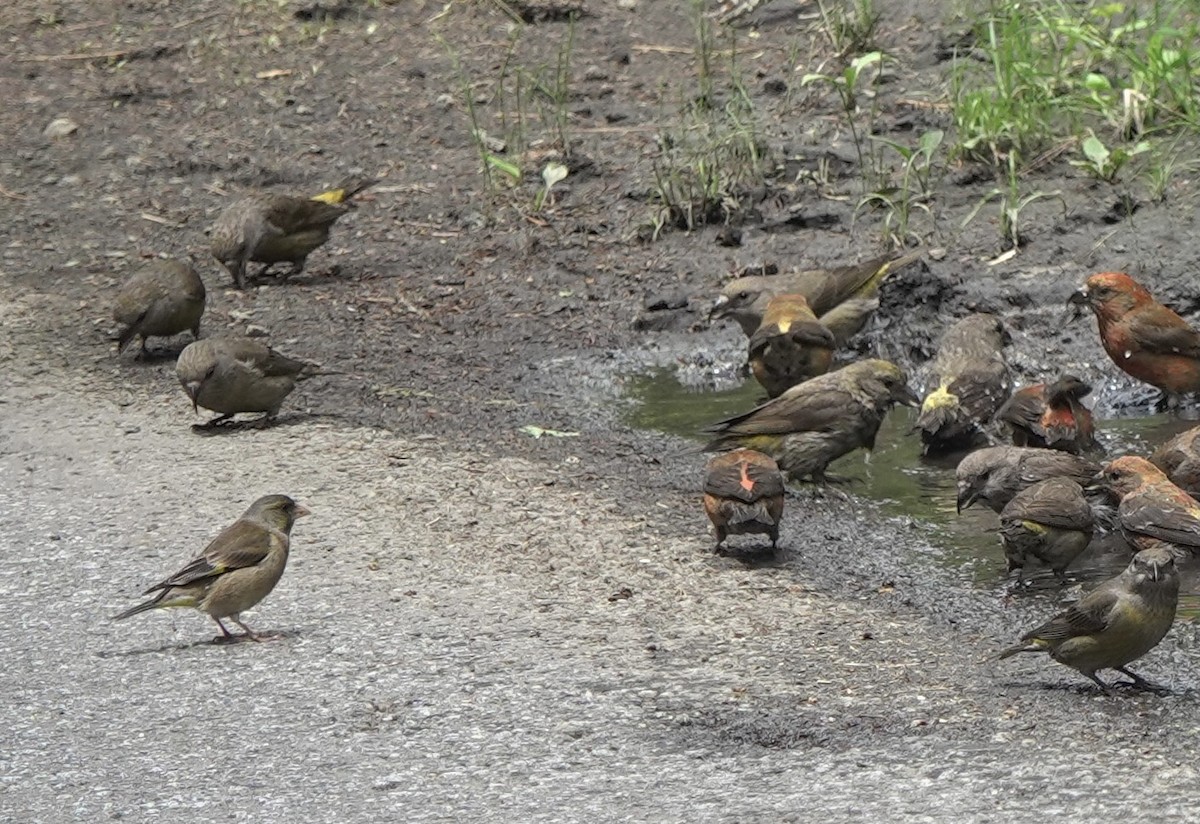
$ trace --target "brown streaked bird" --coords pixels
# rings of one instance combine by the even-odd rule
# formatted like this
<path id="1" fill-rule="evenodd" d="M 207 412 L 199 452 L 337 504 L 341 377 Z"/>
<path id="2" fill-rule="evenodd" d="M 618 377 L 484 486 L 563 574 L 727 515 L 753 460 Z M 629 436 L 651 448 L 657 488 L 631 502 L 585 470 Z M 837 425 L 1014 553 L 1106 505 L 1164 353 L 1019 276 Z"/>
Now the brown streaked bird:
<path id="1" fill-rule="evenodd" d="M 1200 391 L 1200 333 L 1173 311 L 1155 300 L 1143 286 L 1125 273 L 1107 272 L 1093 275 L 1068 300 L 1078 317 L 1083 306 L 1089 307 L 1096 316 L 1102 345 L 1113 362 L 1121 369 L 1136 379 L 1161 389 L 1170 404 L 1177 402 L 1179 395 Z"/>
<path id="2" fill-rule="evenodd" d="M 996 414 L 996 419 L 1008 425 L 1014 445 L 1057 449 L 1078 454 L 1100 448 L 1094 439 L 1094 422 L 1092 413 L 1082 402 L 1082 398 L 1091 393 L 1091 386 L 1074 375 L 1066 375 L 1053 382 L 1032 385 L 1015 392 Z"/>
<path id="3" fill-rule="evenodd" d="M 1022 636 L 1021 642 L 1002 651 L 996 658 L 1003 659 L 1024 652 L 1046 652 L 1056 661 L 1077 670 L 1109 694 L 1111 688 L 1095 674 L 1102 669 L 1113 669 L 1132 679 L 1132 687 L 1154 690 L 1161 689 L 1128 669 L 1127 665 L 1150 652 L 1165 636 L 1175 621 L 1180 581 L 1172 550 L 1162 543 L 1137 553 L 1124 572 L 1102 584 L 1059 615 Z"/>
<path id="4" fill-rule="evenodd" d="M 995 446 L 977 450 L 966 455 L 956 467 L 957 507 L 959 513 L 979 501 L 1000 514 L 1018 492 L 1040 481 L 1056 477 L 1067 478 L 1083 486 L 1090 484 L 1101 467 L 1095 462 L 1063 451 L 1011 446 Z"/>
<path id="5" fill-rule="evenodd" d="M 1196 499 L 1200 497 L 1200 427 L 1193 427 L 1175 436 L 1157 448 L 1151 456 L 1150 461 L 1164 473 L 1172 482 Z"/>
<path id="6" fill-rule="evenodd" d="M 209 615 L 220 627 L 224 640 L 235 639 L 221 619 L 228 618 L 244 630 L 246 639 L 258 640 L 262 639 L 240 620 L 240 614 L 256 605 L 272 591 L 283 574 L 289 555 L 290 533 L 296 519 L 308 515 L 310 511 L 286 495 L 267 495 L 256 500 L 239 519 L 216 536 L 203 552 L 173 575 L 146 590 L 143 595 L 155 594 L 153 598 L 115 616 L 114 621 L 153 609 L 180 607 L 193 607 Z"/>
<path id="7" fill-rule="evenodd" d="M 858 448 L 872 449 L 878 430 L 887 411 L 897 403 L 915 405 L 917 400 L 907 383 L 904 371 L 891 362 L 873 359 L 860 361 L 792 387 L 781 395 L 747 412 L 716 423 L 703 431 L 716 435 L 703 449 L 707 451 L 726 451 L 737 448 L 748 448 L 770 455 L 784 472 L 794 479 L 810 478 L 819 483 L 833 480 L 824 472 L 830 462 Z"/>
<path id="8" fill-rule="evenodd" d="M 1165 474 L 1146 459 L 1135 456 L 1123 456 L 1105 465 L 1097 479 L 1120 498 L 1117 515 L 1123 535 L 1136 549 L 1144 549 L 1158 541 L 1165 541 L 1200 553 L 1200 503 L 1169 480 Z"/>
<path id="9" fill-rule="evenodd" d="M 1000 513 L 1000 531 L 1009 571 L 1018 570 L 1018 583 L 1023 581 L 1026 563 L 1031 559 L 1036 559 L 1046 565 L 1061 582 L 1066 583 L 1065 570 L 1087 547 L 1092 538 L 1094 526 L 1093 511 L 1080 484 L 1067 478 L 1057 477 L 1038 482 L 1018 492 Z"/>
<path id="10" fill-rule="evenodd" d="M 210 234 L 211 253 L 230 273 L 238 289 L 245 288 L 247 264 L 252 261 L 268 264 L 286 262 L 291 264 L 291 275 L 302 271 L 308 255 L 328 240 L 332 225 L 351 209 L 350 198 L 378 181 L 372 178 L 351 177 L 335 188 L 311 197 L 265 192 L 255 192 L 239 198 L 224 209 L 213 224 Z"/>
<path id="11" fill-rule="evenodd" d="M 276 416 L 283 402 L 299 381 L 321 373 L 311 364 L 282 355 L 256 339 L 239 336 L 220 336 L 196 341 L 184 349 L 176 363 L 176 376 L 195 409 L 201 407 L 221 414 L 199 428 L 211 428 L 241 413 L 266 413 L 260 421 L 265 424 Z"/>
<path id="12" fill-rule="evenodd" d="M 874 308 L 869 302 L 876 294 L 882 281 L 890 274 L 919 260 L 924 254 L 923 249 L 901 256 L 882 256 L 851 265 L 827 269 L 804 270 L 785 274 L 739 277 L 725 284 L 709 313 L 710 321 L 729 318 L 737 322 L 747 337 L 752 336 L 761 323 L 768 304 L 773 296 L 788 293 L 798 293 L 804 296 L 813 312 L 821 319 L 828 313 L 851 299 L 869 301 L 852 305 L 828 325 L 838 328 L 837 335 L 843 342 L 860 329 Z"/>
<path id="13" fill-rule="evenodd" d="M 157 259 L 143 265 L 123 284 L 114 302 L 113 317 L 122 327 L 118 339 L 118 353 L 124 350 L 135 337 L 140 338 L 140 355 L 147 355 L 146 339 L 151 336 L 171 336 L 190 330 L 195 338 L 199 337 L 200 322 L 205 308 L 206 292 L 202 279 L 190 264 L 171 259 Z"/>
<path id="14" fill-rule="evenodd" d="M 776 397 L 800 382 L 827 372 L 832 361 L 835 342 L 832 333 L 817 320 L 803 295 L 795 293 L 775 296 L 769 303 L 761 325 L 748 340 L 748 359 L 751 371 L 770 399 Z"/>
<path id="15" fill-rule="evenodd" d="M 707 463 L 703 499 L 704 509 L 714 528 L 716 536 L 716 548 L 720 550 L 729 535 L 746 534 L 765 534 L 770 537 L 772 548 L 777 548 L 781 518 L 784 507 L 784 480 L 776 462 L 767 455 L 748 449 L 740 449 L 711 458 Z"/>
<path id="16" fill-rule="evenodd" d="M 1008 398 L 1012 383 L 1002 349 L 1011 341 L 999 317 L 985 313 L 976 313 L 962 318 L 949 327 L 941 337 L 931 369 L 937 387 L 924 398 L 913 431 L 919 431 L 925 453 L 940 452 L 973 445 L 984 437 L 982 428 Z"/>

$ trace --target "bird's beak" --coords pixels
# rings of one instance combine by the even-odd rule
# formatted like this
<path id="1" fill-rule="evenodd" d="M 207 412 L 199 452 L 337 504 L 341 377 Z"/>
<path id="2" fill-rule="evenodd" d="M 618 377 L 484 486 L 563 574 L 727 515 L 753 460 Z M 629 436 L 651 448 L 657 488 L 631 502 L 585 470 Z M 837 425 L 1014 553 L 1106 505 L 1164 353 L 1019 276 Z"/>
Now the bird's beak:
<path id="1" fill-rule="evenodd" d="M 191 381 L 184 384 L 184 388 L 185 392 L 192 402 L 194 414 L 198 414 L 198 396 L 201 389 L 201 381 Z"/>
<path id="2" fill-rule="evenodd" d="M 729 298 L 725 295 L 719 295 L 708 313 L 708 319 L 710 324 L 715 320 L 725 317 L 726 307 L 729 302 Z"/>
<path id="3" fill-rule="evenodd" d="M 300 518 L 311 514 L 311 510 L 300 504 L 296 504 L 293 513 L 293 518 Z"/>
<path id="4" fill-rule="evenodd" d="M 971 507 L 975 503 L 978 498 L 978 492 L 970 488 L 959 488 L 956 503 L 956 513 L 960 514 L 964 510 Z"/>
<path id="5" fill-rule="evenodd" d="M 894 401 L 909 407 L 916 408 L 920 406 L 921 399 L 907 384 L 903 384 L 895 389 L 892 395 Z"/>
<path id="6" fill-rule="evenodd" d="M 1090 305 L 1090 300 L 1087 285 L 1081 287 L 1070 295 L 1067 301 L 1068 311 L 1063 322 L 1073 322 L 1083 315 L 1083 308 Z"/>

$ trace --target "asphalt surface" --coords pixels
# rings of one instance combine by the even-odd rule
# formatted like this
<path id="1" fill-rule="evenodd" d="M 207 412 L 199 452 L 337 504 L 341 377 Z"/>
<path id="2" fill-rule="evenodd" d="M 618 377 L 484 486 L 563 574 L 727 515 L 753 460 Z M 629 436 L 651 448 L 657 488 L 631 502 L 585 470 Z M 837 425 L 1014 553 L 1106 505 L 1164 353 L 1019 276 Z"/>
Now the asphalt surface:
<path id="1" fill-rule="evenodd" d="M 45 822 L 186 816 L 191 821 L 696 821 L 1012 821 L 1035 810 L 1069 822 L 1118 815 L 1137 821 L 1177 812 L 1195 796 L 1196 677 L 1193 625 L 1180 625 L 1140 670 L 1177 688 L 1169 698 L 1131 693 L 1105 698 L 1067 669 L 1030 657 L 998 665 L 981 660 L 1040 608 L 1000 604 L 929 563 L 919 524 L 877 519 L 855 500 L 794 498 L 781 560 L 755 565 L 711 556 L 697 506 L 693 532 L 683 534 L 654 511 L 696 505 L 692 499 L 637 500 L 623 483 L 581 480 L 578 455 L 540 464 L 434 439 L 401 440 L 385 432 L 339 426 L 306 416 L 303 392 L 277 428 L 206 437 L 190 433 L 191 411 L 170 379 L 170 363 L 127 367 L 161 371 L 155 390 L 118 393 L 67 359 L 36 355 L 19 332 L 0 351 L 7 371 L 0 462 L 5 498 L 0 596 L 4 745 L 0 755 L 0 820 Z M 292 560 L 279 588 L 245 619 L 278 640 L 215 646 L 213 622 L 193 611 L 154 612 L 117 624 L 108 619 L 199 549 L 254 498 L 269 491 L 293 494 L 315 511 L 295 528 Z M 846 543 L 872 556 L 847 560 Z"/>

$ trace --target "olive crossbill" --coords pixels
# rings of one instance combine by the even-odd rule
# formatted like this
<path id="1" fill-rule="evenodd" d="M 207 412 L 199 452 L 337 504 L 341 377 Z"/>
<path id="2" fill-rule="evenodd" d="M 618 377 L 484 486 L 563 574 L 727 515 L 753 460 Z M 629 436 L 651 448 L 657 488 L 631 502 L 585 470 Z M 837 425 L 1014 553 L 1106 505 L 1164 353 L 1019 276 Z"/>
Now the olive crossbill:
<path id="1" fill-rule="evenodd" d="M 1194 427 L 1175 436 L 1157 448 L 1151 456 L 1150 461 L 1162 471 L 1171 481 L 1194 497 L 1200 497 L 1200 427 Z"/>
<path id="2" fill-rule="evenodd" d="M 837 326 L 839 339 L 843 342 L 859 330 L 874 309 L 868 300 L 875 296 L 882 281 L 890 274 L 920 259 L 925 252 L 917 251 L 898 257 L 882 256 L 851 265 L 828 269 L 803 270 L 786 274 L 740 277 L 726 283 L 710 311 L 710 321 L 730 317 L 739 324 L 747 337 L 751 337 L 760 325 L 770 299 L 779 294 L 796 293 L 804 295 L 814 313 L 820 318 L 851 299 L 861 299 L 869 302 L 856 304 L 855 312 L 845 311 L 827 326 Z"/>
<path id="3" fill-rule="evenodd" d="M 996 657 L 1003 659 L 1024 652 L 1047 652 L 1054 660 L 1077 670 L 1108 693 L 1110 688 L 1095 674 L 1102 669 L 1113 669 L 1133 679 L 1133 687 L 1156 689 L 1126 666 L 1149 652 L 1165 637 L 1175 619 L 1180 581 L 1173 554 L 1168 546 L 1160 544 L 1139 552 L 1123 572 L 1102 584 L 1059 615 L 1022 636 L 1020 643 L 1004 650 Z"/>
<path id="4" fill-rule="evenodd" d="M 246 632 L 245 638 L 260 639 L 240 618 L 240 613 L 253 607 L 271 592 L 283 574 L 289 556 L 290 532 L 296 519 L 311 514 L 309 510 L 286 495 L 267 495 L 256 500 L 238 520 L 218 534 L 201 553 L 176 573 L 146 590 L 143 595 L 155 594 L 153 598 L 113 617 L 116 621 L 153 609 L 176 607 L 193 607 L 211 616 L 219 626 L 225 639 L 234 638 L 221 620 L 228 617 Z"/>
<path id="5" fill-rule="evenodd" d="M 963 317 L 946 330 L 941 339 L 931 369 L 937 385 L 924 399 L 913 429 L 919 432 L 926 452 L 937 452 L 971 445 L 983 435 L 982 429 L 1008 397 L 1011 390 L 1011 381 L 1002 348 L 1009 342 L 1009 335 L 998 317 L 984 312 Z"/>
<path id="6" fill-rule="evenodd" d="M 201 427 L 210 428 L 240 413 L 266 412 L 261 420 L 265 423 L 275 416 L 287 395 L 291 393 L 299 380 L 319 374 L 311 364 L 284 356 L 256 339 L 239 336 L 222 336 L 202 339 L 191 344 L 182 351 L 176 365 L 177 378 L 195 408 L 202 407 L 221 414 Z"/>
<path id="7" fill-rule="evenodd" d="M 1098 447 L 1094 437 L 1094 422 L 1092 413 L 1080 400 L 1092 391 L 1090 385 L 1072 375 L 1067 375 L 1053 382 L 1032 385 L 1015 392 L 996 414 L 996 419 L 1009 425 L 1014 445 L 1057 449 L 1078 454 Z"/>
<path id="8" fill-rule="evenodd" d="M 706 465 L 703 502 L 705 511 L 713 525 L 716 534 L 718 550 L 730 534 L 767 534 L 774 549 L 778 545 L 780 522 L 784 507 L 784 482 L 778 466 L 770 456 L 748 449 L 737 450 L 712 457 Z"/>
<path id="9" fill-rule="evenodd" d="M 775 296 L 769 303 L 761 325 L 750 338 L 748 346 L 748 358 L 751 371 L 771 399 L 800 382 L 827 372 L 832 361 L 835 342 L 832 333 L 817 320 L 803 295 L 794 293 Z"/>
<path id="10" fill-rule="evenodd" d="M 201 318 L 205 307 L 206 291 L 202 280 L 193 267 L 177 260 L 158 259 L 141 266 L 123 285 L 117 295 L 113 308 L 113 318 L 123 326 L 118 339 L 118 352 L 122 351 L 135 337 L 140 338 L 142 355 L 147 354 L 146 339 L 151 336 L 171 336 L 189 330 L 198 338 Z"/>
<path id="11" fill-rule="evenodd" d="M 997 446 L 980 449 L 970 453 L 961 460 L 956 469 L 957 507 L 960 512 L 980 501 L 999 514 L 1017 493 L 1038 482 L 1057 477 L 1067 478 L 1083 486 L 1090 483 L 1100 468 L 1098 464 L 1085 458 L 1061 451 L 1035 448 L 1008 446 Z"/>
<path id="12" fill-rule="evenodd" d="M 1120 498 L 1117 513 L 1122 532 L 1128 541 L 1140 550 L 1157 541 L 1165 541 L 1200 552 L 1200 503 L 1169 480 L 1164 473 L 1147 460 L 1136 456 L 1123 456 L 1105 465 L 1097 479 Z"/>
<path id="13" fill-rule="evenodd" d="M 1093 512 L 1080 484 L 1067 478 L 1055 477 L 1036 483 L 1018 492 L 1000 513 L 1000 531 L 1009 571 L 1020 570 L 1018 581 L 1022 580 L 1027 559 L 1034 558 L 1049 566 L 1058 579 L 1065 582 L 1065 568 L 1086 549 L 1092 538 L 1094 523 Z"/>
<path id="14" fill-rule="evenodd" d="M 887 411 L 897 403 L 915 405 L 917 399 L 907 384 L 904 371 L 891 362 L 880 360 L 863 360 L 804 382 L 750 411 L 716 423 L 703 431 L 717 434 L 705 447 L 703 451 L 724 451 L 741 447 L 757 450 L 773 457 L 783 471 L 795 480 L 810 477 L 817 482 L 828 481 L 824 471 L 830 462 L 860 447 L 872 450 L 878 430 Z"/>
<path id="15" fill-rule="evenodd" d="M 1105 351 L 1118 367 L 1136 379 L 1161 389 L 1169 397 L 1200 391 L 1200 334 L 1175 312 L 1156 301 L 1143 286 L 1125 273 L 1107 272 L 1093 275 L 1068 299 L 1078 315 L 1082 306 L 1089 306 L 1096 316 L 1101 340 Z"/>
<path id="16" fill-rule="evenodd" d="M 246 266 L 251 261 L 268 264 L 288 262 L 292 265 L 291 275 L 302 271 L 308 255 L 328 240 L 332 225 L 351 209 L 350 198 L 375 183 L 375 178 L 348 178 L 335 188 L 311 197 L 265 192 L 255 192 L 242 197 L 225 208 L 213 224 L 210 235 L 210 247 L 213 255 L 230 273 L 238 289 L 245 288 Z"/>

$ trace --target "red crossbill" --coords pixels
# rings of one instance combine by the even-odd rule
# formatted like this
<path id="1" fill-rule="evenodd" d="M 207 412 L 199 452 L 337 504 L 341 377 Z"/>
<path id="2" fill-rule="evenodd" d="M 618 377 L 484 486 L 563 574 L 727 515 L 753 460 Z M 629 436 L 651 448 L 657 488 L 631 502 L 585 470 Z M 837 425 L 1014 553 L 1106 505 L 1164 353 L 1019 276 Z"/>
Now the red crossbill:
<path id="1" fill-rule="evenodd" d="M 1009 342 L 1009 336 L 999 318 L 992 314 L 976 313 L 965 317 L 953 324 L 942 336 L 931 370 L 938 387 L 926 396 L 913 429 L 919 431 L 926 452 L 936 452 L 969 446 L 983 435 L 981 426 L 988 422 L 1009 396 L 1011 381 L 1002 348 Z"/>
<path id="2" fill-rule="evenodd" d="M 1146 459 L 1135 456 L 1124 456 L 1105 465 L 1097 478 L 1119 498 L 1117 513 L 1122 533 L 1136 549 L 1144 549 L 1158 541 L 1165 541 L 1200 552 L 1200 504 L 1187 493 L 1169 480 L 1165 474 Z"/>
<path id="3" fill-rule="evenodd" d="M 1133 686 L 1144 689 L 1159 689 L 1128 669 L 1127 665 L 1150 651 L 1165 637 L 1175 619 L 1180 581 L 1173 554 L 1168 546 L 1160 544 L 1139 552 L 1121 574 L 1105 582 L 1051 620 L 1022 636 L 1020 643 L 1004 650 L 997 657 L 1001 659 L 1023 652 L 1048 652 L 1054 660 L 1075 669 L 1109 693 L 1111 689 L 1095 674 L 1098 670 L 1111 668 L 1133 679 Z"/>
<path id="4" fill-rule="evenodd" d="M 730 534 L 768 534 L 774 549 L 778 545 L 780 521 L 784 507 L 784 482 L 778 466 L 770 456 L 748 449 L 738 449 L 731 452 L 715 456 L 706 465 L 703 502 L 705 511 L 713 525 L 716 534 L 718 550 Z"/>
<path id="5" fill-rule="evenodd" d="M 1094 523 L 1093 512 L 1080 484 L 1067 478 L 1055 477 L 1036 483 L 1018 492 L 1000 513 L 1000 531 L 1009 570 L 1019 569 L 1018 583 L 1023 579 L 1027 559 L 1035 558 L 1051 568 L 1055 576 L 1065 583 L 1065 568 L 1086 549 L 1092 538 Z"/>
<path id="6" fill-rule="evenodd" d="M 710 312 L 710 320 L 732 318 L 740 325 L 747 337 L 751 337 L 761 324 L 769 301 L 774 296 L 787 293 L 798 293 L 804 296 L 813 312 L 824 322 L 825 315 L 853 298 L 867 301 L 851 305 L 854 311 L 844 310 L 826 325 L 836 328 L 839 341 L 843 342 L 859 330 L 877 305 L 870 302 L 888 275 L 920 259 L 924 252 L 918 251 L 900 257 L 884 256 L 843 267 L 800 271 L 777 275 L 747 276 L 734 279 L 725 285 Z"/>
<path id="7" fill-rule="evenodd" d="M 794 293 L 775 296 L 769 303 L 761 325 L 749 339 L 748 354 L 750 369 L 769 397 L 774 398 L 793 386 L 807 379 L 827 372 L 832 361 L 835 343 L 833 335 L 816 318 L 803 295 Z"/>
<path id="8" fill-rule="evenodd" d="M 999 514 L 1019 492 L 1038 482 L 1057 477 L 1067 478 L 1083 486 L 1089 484 L 1101 468 L 1098 464 L 1085 458 L 1061 451 L 1011 446 L 998 446 L 985 448 L 970 453 L 961 460 L 956 470 L 957 498 L 958 512 L 967 509 L 977 501 L 982 502 Z"/>
<path id="9" fill-rule="evenodd" d="M 860 447 L 871 450 L 885 414 L 896 403 L 915 405 L 916 397 L 907 385 L 905 373 L 895 364 L 881 360 L 864 360 L 804 382 L 750 411 L 719 422 L 703 430 L 717 435 L 704 447 L 704 451 L 723 451 L 743 447 L 769 454 L 792 479 L 811 477 L 816 482 L 828 481 L 824 471 L 830 462 Z"/>
<path id="10" fill-rule="evenodd" d="M 1194 497 L 1200 496 L 1200 443 L 1197 442 L 1200 437 L 1200 427 L 1194 427 L 1173 437 L 1154 451 L 1150 458 L 1151 462 L 1163 472 L 1171 481 Z"/>
<path id="11" fill-rule="evenodd" d="M 243 196 L 225 208 L 213 224 L 210 234 L 211 253 L 230 273 L 239 289 L 245 287 L 245 271 L 247 263 L 253 261 L 268 264 L 287 262 L 292 264 L 291 275 L 302 271 L 308 255 L 328 240 L 332 225 L 351 209 L 350 198 L 375 183 L 375 178 L 349 178 L 335 188 L 311 197 L 265 192 L 256 192 Z"/>
<path id="12" fill-rule="evenodd" d="M 1090 307 L 1095 314 L 1103 347 L 1114 363 L 1134 378 L 1158 388 L 1170 397 L 1200 391 L 1200 334 L 1172 310 L 1154 300 L 1148 291 L 1127 274 L 1108 272 L 1093 275 L 1069 299 L 1078 314 L 1082 305 Z"/>
<path id="13" fill-rule="evenodd" d="M 1092 413 L 1080 400 L 1092 391 L 1089 385 L 1075 376 L 1067 375 L 1053 382 L 1032 385 L 1015 392 L 996 414 L 996 419 L 1009 425 L 1014 445 L 1057 449 L 1078 454 L 1099 447 L 1094 438 L 1094 422 Z"/>

